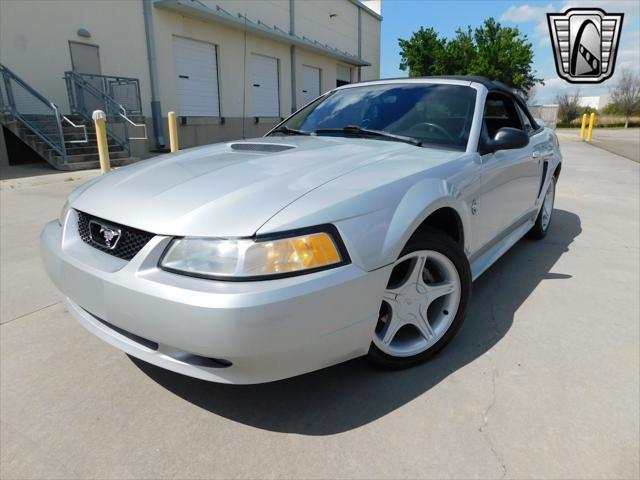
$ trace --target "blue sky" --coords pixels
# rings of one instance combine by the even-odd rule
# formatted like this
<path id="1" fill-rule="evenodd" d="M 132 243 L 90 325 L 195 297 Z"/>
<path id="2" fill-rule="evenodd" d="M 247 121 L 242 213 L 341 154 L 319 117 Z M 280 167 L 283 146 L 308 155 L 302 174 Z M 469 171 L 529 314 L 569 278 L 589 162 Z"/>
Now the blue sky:
<path id="1" fill-rule="evenodd" d="M 640 0 L 584 1 L 513 1 L 451 0 L 447 1 L 433 0 L 382 0 L 382 7 L 381 78 L 408 76 L 399 68 L 400 58 L 397 38 L 407 39 L 422 26 L 431 27 L 446 37 L 451 37 L 459 27 L 477 27 L 487 18 L 493 16 L 506 26 L 516 26 L 528 37 L 534 48 L 534 68 L 540 78 L 544 78 L 546 86 L 537 86 L 536 103 L 552 103 L 557 94 L 564 91 L 574 92 L 578 87 L 582 95 L 586 96 L 607 94 L 609 90 L 616 82 L 616 78 L 624 66 L 640 72 Z M 581 7 L 599 7 L 610 13 L 625 13 L 614 76 L 601 85 L 572 85 L 557 76 L 546 20 L 545 12 L 561 12 L 572 6 Z"/>

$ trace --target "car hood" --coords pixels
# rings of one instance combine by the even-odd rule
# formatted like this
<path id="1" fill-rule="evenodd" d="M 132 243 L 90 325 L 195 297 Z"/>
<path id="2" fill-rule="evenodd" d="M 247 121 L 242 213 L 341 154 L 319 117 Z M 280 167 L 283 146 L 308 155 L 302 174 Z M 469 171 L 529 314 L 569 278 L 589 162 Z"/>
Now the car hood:
<path id="1" fill-rule="evenodd" d="M 78 210 L 114 222 L 159 234 L 189 236 L 243 237 L 252 235 L 274 215 L 301 196 L 330 181 L 372 163 L 393 157 L 406 150 L 418 150 L 415 146 L 389 141 L 332 137 L 292 137 L 269 137 L 200 147 L 154 158 L 114 171 L 96 180 L 70 197 L 71 206 Z"/>

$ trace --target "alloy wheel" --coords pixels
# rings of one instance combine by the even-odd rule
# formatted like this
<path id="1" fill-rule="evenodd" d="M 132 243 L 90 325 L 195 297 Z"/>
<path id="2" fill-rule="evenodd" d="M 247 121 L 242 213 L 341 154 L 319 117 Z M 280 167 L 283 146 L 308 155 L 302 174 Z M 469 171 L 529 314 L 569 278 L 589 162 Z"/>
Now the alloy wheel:
<path id="1" fill-rule="evenodd" d="M 378 322 L 373 339 L 374 343 L 382 352 L 395 357 L 407 357 L 419 354 L 427 350 L 437 343 L 447 332 L 457 314 L 461 296 L 461 284 L 460 277 L 452 261 L 443 254 L 432 250 L 418 250 L 401 257 L 396 262 L 388 286 L 384 293 Z"/>
<path id="2" fill-rule="evenodd" d="M 542 212 L 541 225 L 543 230 L 546 231 L 550 223 L 554 205 L 555 193 L 555 180 L 551 179 L 548 189 L 545 195 L 544 201 L 542 207 Z"/>

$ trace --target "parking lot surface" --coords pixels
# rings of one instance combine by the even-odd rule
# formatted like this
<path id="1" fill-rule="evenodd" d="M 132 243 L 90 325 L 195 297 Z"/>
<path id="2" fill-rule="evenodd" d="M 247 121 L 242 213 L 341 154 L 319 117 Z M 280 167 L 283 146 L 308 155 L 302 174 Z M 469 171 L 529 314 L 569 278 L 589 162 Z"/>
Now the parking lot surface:
<path id="1" fill-rule="evenodd" d="M 66 174 L 1 182 L 1 202 L 0 451 L 1 478 L 547 478 L 638 478 L 640 474 L 640 304 L 640 165 L 590 145 L 563 140 L 564 162 L 550 234 L 541 242 L 522 240 L 475 283 L 467 322 L 446 350 L 424 365 L 400 372 L 379 371 L 361 359 L 293 379 L 256 386 L 233 386 L 205 383 L 158 369 L 128 357 L 89 334 L 65 310 L 60 295 L 46 277 L 38 257 L 38 235 L 45 221 L 56 217 L 67 193 L 95 173 L 84 173 L 78 181 Z"/>
<path id="2" fill-rule="evenodd" d="M 626 129 L 618 128 L 596 128 L 593 132 L 591 143 L 600 148 L 635 161 L 640 163 L 640 128 L 630 128 Z M 558 135 L 565 140 L 574 141 L 579 141 L 579 129 L 558 129 Z"/>

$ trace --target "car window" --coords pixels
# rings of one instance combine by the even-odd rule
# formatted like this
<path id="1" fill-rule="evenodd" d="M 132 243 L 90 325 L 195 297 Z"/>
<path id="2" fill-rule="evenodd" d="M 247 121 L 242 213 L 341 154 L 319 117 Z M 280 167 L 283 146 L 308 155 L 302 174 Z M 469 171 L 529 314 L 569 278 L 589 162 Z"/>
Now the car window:
<path id="1" fill-rule="evenodd" d="M 489 137 L 493 138 L 499 129 L 505 127 L 517 128 L 522 130 L 523 128 L 516 106 L 512 100 L 506 96 L 500 94 L 490 93 L 485 102 L 484 121 Z"/>
<path id="2" fill-rule="evenodd" d="M 529 134 L 534 131 L 534 129 L 529 118 L 529 117 L 520 106 L 516 104 L 516 107 L 521 118 L 525 132 Z"/>
<path id="3" fill-rule="evenodd" d="M 376 130 L 416 139 L 426 144 L 441 145 L 465 150 L 468 141 L 475 105 L 476 90 L 468 86 L 439 84 L 386 84 L 384 85 L 366 85 L 338 90 L 314 102 L 292 116 L 282 125 L 292 129 L 313 133 L 321 129 L 341 129 L 347 126 L 356 126 L 365 129 Z M 333 135 L 340 135 L 340 132 L 329 132 Z"/>

